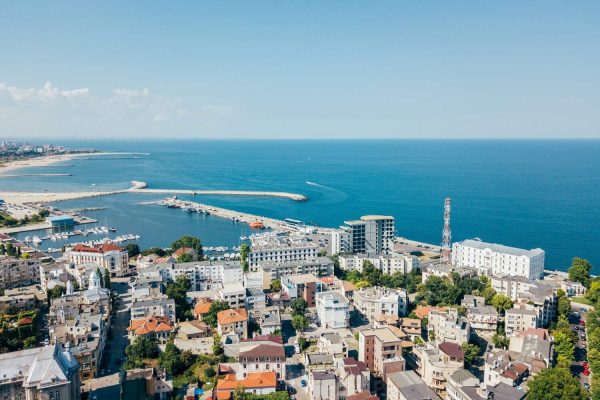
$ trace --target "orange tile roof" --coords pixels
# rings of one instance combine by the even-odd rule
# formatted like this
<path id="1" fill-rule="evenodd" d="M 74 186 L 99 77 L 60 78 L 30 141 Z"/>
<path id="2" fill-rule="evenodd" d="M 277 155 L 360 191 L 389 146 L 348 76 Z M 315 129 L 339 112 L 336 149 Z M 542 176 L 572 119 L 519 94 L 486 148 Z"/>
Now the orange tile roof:
<path id="1" fill-rule="evenodd" d="M 442 311 L 446 311 L 448 307 L 444 307 L 424 306 L 417 306 L 414 312 L 417 317 L 417 318 L 422 319 L 426 317 L 428 317 L 429 312 L 432 310 Z"/>
<path id="2" fill-rule="evenodd" d="M 184 254 L 189 254 L 193 252 L 195 250 L 189 247 L 181 247 L 173 253 L 173 256 L 177 257 Z"/>
<path id="3" fill-rule="evenodd" d="M 240 386 L 246 389 L 265 388 L 276 387 L 277 380 L 276 377 L 276 372 L 272 371 L 248 373 L 246 378 L 240 380 L 236 379 L 235 374 L 228 374 L 224 376 L 224 378 L 218 380 L 216 389 L 218 394 L 223 391 L 228 392 L 235 390 Z"/>
<path id="4" fill-rule="evenodd" d="M 322 282 L 327 285 L 333 285 L 335 282 L 335 277 L 331 276 L 320 277 L 321 282 Z"/>
<path id="5" fill-rule="evenodd" d="M 149 333 L 166 332 L 172 331 L 174 328 L 174 326 L 167 316 L 149 316 L 142 319 L 135 319 L 130 321 L 130 325 L 128 330 L 134 332 L 135 335 L 144 335 Z"/>
<path id="6" fill-rule="evenodd" d="M 240 308 L 236 309 L 232 309 L 221 311 L 217 314 L 218 325 L 226 325 L 238 322 L 247 321 L 248 319 L 247 310 Z"/>
<path id="7" fill-rule="evenodd" d="M 195 306 L 193 311 L 194 315 L 203 315 L 208 313 L 210 309 L 211 303 L 210 301 L 199 301 Z"/>

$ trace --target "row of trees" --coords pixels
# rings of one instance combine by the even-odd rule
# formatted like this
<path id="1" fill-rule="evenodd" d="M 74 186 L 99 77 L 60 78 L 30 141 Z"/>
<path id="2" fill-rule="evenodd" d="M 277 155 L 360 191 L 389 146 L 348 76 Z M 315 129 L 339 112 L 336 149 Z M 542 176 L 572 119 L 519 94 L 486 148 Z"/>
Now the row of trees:
<path id="1" fill-rule="evenodd" d="M 336 267 L 335 271 L 338 278 L 352 282 L 359 288 L 374 286 L 381 286 L 391 288 L 403 288 L 409 293 L 413 293 L 417 290 L 417 286 L 421 283 L 421 272 L 415 269 L 405 275 L 399 272 L 391 274 L 384 274 L 381 270 L 377 268 L 369 261 L 365 260 L 363 263 L 362 273 L 356 270 L 347 271 L 343 271 Z M 336 257 L 333 262 L 337 262 Z"/>
<path id="2" fill-rule="evenodd" d="M 6 213 L 0 212 L 0 227 L 12 227 L 26 225 L 30 223 L 36 223 L 43 222 L 46 217 L 50 215 L 48 210 L 42 210 L 35 214 L 30 216 L 26 215 L 26 216 L 20 219 L 14 218 Z"/>
<path id="3" fill-rule="evenodd" d="M 169 255 L 181 248 L 190 248 L 196 251 L 199 260 L 204 259 L 204 255 L 202 243 L 200 239 L 194 236 L 184 235 L 172 243 L 170 249 L 165 249 L 158 247 L 152 247 L 140 252 L 144 256 L 153 254 L 162 257 Z M 194 260 L 190 254 L 184 254 L 177 257 L 177 262 L 190 262 Z M 131 249 L 127 248 L 131 258 L 140 254 L 138 245 L 133 245 Z"/>

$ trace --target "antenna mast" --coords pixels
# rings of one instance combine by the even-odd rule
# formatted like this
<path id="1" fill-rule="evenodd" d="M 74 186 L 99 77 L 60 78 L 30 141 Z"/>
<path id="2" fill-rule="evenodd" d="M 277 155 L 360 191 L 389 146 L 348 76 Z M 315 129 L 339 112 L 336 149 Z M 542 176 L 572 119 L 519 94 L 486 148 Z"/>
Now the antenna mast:
<path id="1" fill-rule="evenodd" d="M 444 207 L 444 224 L 442 236 L 442 244 L 441 248 L 442 258 L 442 262 L 447 264 L 450 263 L 451 247 L 451 229 L 450 225 L 451 207 L 451 199 L 448 197 L 446 197 Z"/>

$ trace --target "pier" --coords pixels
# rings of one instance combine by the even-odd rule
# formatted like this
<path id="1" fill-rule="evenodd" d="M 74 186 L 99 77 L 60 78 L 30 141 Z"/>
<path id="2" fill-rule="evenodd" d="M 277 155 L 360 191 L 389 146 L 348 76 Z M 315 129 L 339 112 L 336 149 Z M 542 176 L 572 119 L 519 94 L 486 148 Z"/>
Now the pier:
<path id="1" fill-rule="evenodd" d="M 285 192 L 261 191 L 251 191 L 229 190 L 193 190 L 171 189 L 152 189 L 145 186 L 141 187 L 135 185 L 126 192 L 135 193 L 174 194 L 187 195 L 213 195 L 236 196 L 247 196 L 270 197 L 286 198 L 295 201 L 307 201 L 308 199 L 305 195 L 293 193 Z M 138 184 L 145 184 L 142 182 L 135 182 Z"/>

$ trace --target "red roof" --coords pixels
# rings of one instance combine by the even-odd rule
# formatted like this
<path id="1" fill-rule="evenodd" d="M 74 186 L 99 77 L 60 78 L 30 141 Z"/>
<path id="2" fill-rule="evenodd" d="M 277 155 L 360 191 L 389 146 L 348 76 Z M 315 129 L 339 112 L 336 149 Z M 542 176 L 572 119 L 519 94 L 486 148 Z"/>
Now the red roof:
<path id="1" fill-rule="evenodd" d="M 19 319 L 18 325 L 28 325 L 33 323 L 33 322 L 32 318 L 28 317 L 25 317 L 20 320 Z"/>
<path id="2" fill-rule="evenodd" d="M 177 257 L 184 254 L 192 254 L 194 251 L 194 249 L 189 247 L 181 247 L 173 253 L 173 256 Z"/>
<path id="3" fill-rule="evenodd" d="M 438 347 L 440 350 L 449 356 L 453 358 L 460 359 L 464 359 L 464 352 L 458 344 L 450 342 L 442 342 Z"/>
<path id="4" fill-rule="evenodd" d="M 105 243 L 105 244 L 90 246 L 82 244 L 76 244 L 71 251 L 80 252 L 103 253 L 111 251 L 121 251 L 125 250 L 121 247 L 112 243 Z"/>
<path id="5" fill-rule="evenodd" d="M 169 332 L 173 330 L 174 326 L 167 316 L 149 316 L 142 319 L 134 319 L 130 321 L 129 331 L 133 331 L 137 335 L 144 335 L 150 333 L 165 332 Z"/>
<path id="6" fill-rule="evenodd" d="M 283 344 L 283 340 L 281 336 L 273 335 L 261 335 L 257 336 L 253 337 L 255 338 L 240 340 L 240 342 L 244 342 L 263 341 L 269 341 L 280 344 Z"/>

